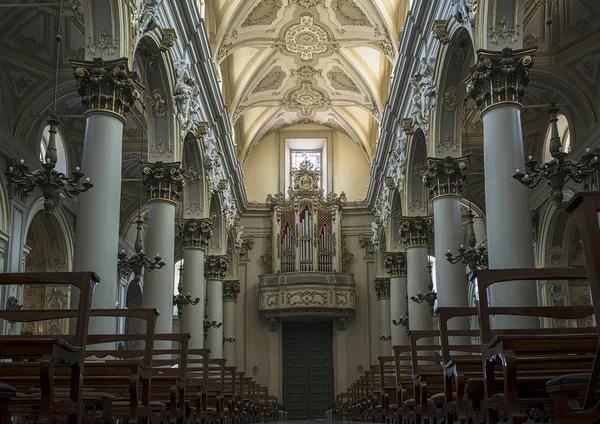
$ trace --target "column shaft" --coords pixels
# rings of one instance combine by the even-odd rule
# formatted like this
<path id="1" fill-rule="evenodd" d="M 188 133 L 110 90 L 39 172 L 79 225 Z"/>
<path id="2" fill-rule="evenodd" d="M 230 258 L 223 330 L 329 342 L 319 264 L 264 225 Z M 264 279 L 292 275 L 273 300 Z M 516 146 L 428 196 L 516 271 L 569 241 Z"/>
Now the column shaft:
<path id="1" fill-rule="evenodd" d="M 223 281 L 214 279 L 207 279 L 208 314 L 209 321 L 215 321 L 223 324 Z M 224 329 L 222 325 L 217 328 L 210 327 L 208 331 L 207 347 L 211 352 L 211 358 L 223 358 L 223 343 Z"/>
<path id="2" fill-rule="evenodd" d="M 433 326 L 431 313 L 429 305 L 425 302 L 418 304 L 410 299 L 410 296 L 417 294 L 419 292 L 424 293 L 428 293 L 428 276 L 427 272 L 428 258 L 427 246 L 413 246 L 407 248 L 407 289 L 409 298 L 408 305 L 409 326 L 410 330 L 431 330 Z M 427 340 L 422 340 L 420 344 L 427 344 Z"/>
<path id="3" fill-rule="evenodd" d="M 379 301 L 379 324 L 380 334 L 389 337 L 391 336 L 391 329 L 390 306 L 390 297 L 386 298 L 381 298 Z M 392 347 L 391 340 L 380 340 L 380 347 L 379 352 L 380 356 L 392 356 Z"/>
<path id="4" fill-rule="evenodd" d="M 390 278 L 390 310 L 391 320 L 398 320 L 408 317 L 407 288 L 407 281 L 406 276 L 394 276 Z M 408 345 L 408 340 L 407 327 L 400 325 L 392 325 L 391 326 L 392 346 L 401 345 Z"/>
<path id="5" fill-rule="evenodd" d="M 190 293 L 193 300 L 199 296 L 200 302 L 196 305 L 191 305 L 185 306 L 181 314 L 181 332 L 190 334 L 191 338 L 189 344 L 190 349 L 200 349 L 204 348 L 204 328 L 202 324 L 204 319 L 205 309 L 205 294 L 204 271 L 204 253 L 203 249 L 195 247 L 186 247 L 184 250 L 183 292 L 185 294 Z"/>
<path id="6" fill-rule="evenodd" d="M 460 209 L 460 197 L 456 195 L 446 195 L 433 199 L 434 235 L 436 264 L 437 298 L 439 306 L 468 306 L 468 287 L 465 267 L 461 263 L 451 264 L 446 258 L 446 252 L 456 253 L 463 243 L 462 226 L 462 221 Z M 469 317 L 451 319 L 449 329 L 469 329 Z"/>
<path id="7" fill-rule="evenodd" d="M 100 111 L 87 114 L 82 163 L 82 168 L 95 186 L 90 190 L 79 195 L 74 254 L 74 271 L 95 271 L 102 280 L 96 287 L 92 302 L 93 308 L 102 309 L 115 309 L 117 297 L 117 264 L 120 212 L 119 208 L 121 192 L 121 174 L 123 119 L 116 115 Z M 89 333 L 109 333 L 117 330 L 115 318 L 90 318 Z M 75 297 L 79 297 L 78 292 Z"/>
<path id="8" fill-rule="evenodd" d="M 173 320 L 174 266 L 175 221 L 176 209 L 175 203 L 167 200 L 152 200 L 149 205 L 148 226 L 145 253 L 151 258 L 159 253 L 165 265 L 163 268 L 144 273 L 143 298 L 143 308 L 156 308 L 161 312 L 156 322 L 155 333 L 171 333 Z"/>
<path id="9" fill-rule="evenodd" d="M 223 304 L 224 322 L 224 326 L 223 324 L 224 332 L 223 330 L 224 337 L 236 337 L 235 312 L 236 302 L 229 300 L 225 300 Z M 224 357 L 227 361 L 228 366 L 236 366 L 235 342 L 226 342 L 223 347 L 224 353 Z"/>
<path id="10" fill-rule="evenodd" d="M 485 195 L 487 219 L 487 236 L 489 260 L 489 268 L 533 268 L 533 241 L 528 194 L 528 189 L 513 178 L 516 169 L 525 170 L 521 118 L 522 98 L 530 78 L 534 49 L 516 50 L 505 48 L 502 52 L 478 51 L 478 62 L 473 68 L 473 74 L 468 86 L 469 94 L 482 110 L 484 137 Z M 537 305 L 537 286 L 531 282 L 511 282 L 495 284 L 490 290 L 490 303 L 494 306 L 528 306 Z M 496 328 L 530 328 L 539 326 L 538 318 L 495 316 L 493 322 Z"/>

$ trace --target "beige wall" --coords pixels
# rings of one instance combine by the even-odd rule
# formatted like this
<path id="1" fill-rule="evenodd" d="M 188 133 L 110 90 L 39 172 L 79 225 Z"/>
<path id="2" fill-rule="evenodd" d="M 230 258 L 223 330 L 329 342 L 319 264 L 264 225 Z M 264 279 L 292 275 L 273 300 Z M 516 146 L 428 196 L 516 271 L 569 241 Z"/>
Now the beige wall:
<path id="1" fill-rule="evenodd" d="M 241 290 L 236 308 L 236 319 L 238 323 L 236 330 L 236 351 L 238 367 L 256 379 L 258 383 L 268 385 L 270 391 L 282 399 L 282 330 L 274 332 L 269 331 L 265 322 L 261 322 L 258 316 L 258 275 L 264 272 L 260 257 L 268 247 L 266 242 L 270 229 L 270 210 L 261 206 L 248 211 L 241 220 L 245 236 L 255 236 L 255 244 L 249 255 L 249 261 L 240 262 L 240 276 Z M 356 316 L 350 320 L 347 329 L 343 331 L 334 330 L 333 342 L 335 387 L 336 393 L 346 390 L 358 376 L 358 367 L 362 366 L 364 370 L 368 370 L 370 364 L 376 364 L 379 342 L 377 301 L 373 286 L 375 276 L 375 268 L 373 259 L 364 260 L 364 251 L 359 244 L 359 235 L 368 235 L 373 217 L 366 208 L 355 204 L 344 208 L 342 226 L 347 246 L 354 256 L 349 271 L 354 273 L 357 289 Z M 257 375 L 252 374 L 255 367 L 259 370 Z"/>
<path id="2" fill-rule="evenodd" d="M 333 176 L 331 189 L 339 194 L 345 191 L 348 201 L 360 201 L 365 199 L 370 176 L 370 165 L 364 153 L 358 145 L 345 134 L 317 125 L 296 125 L 268 135 L 261 140 L 249 154 L 243 166 L 247 198 L 251 202 L 265 202 L 267 194 L 274 194 L 281 190 L 284 184 L 280 181 L 283 176 L 283 155 L 285 138 L 310 138 L 312 133 L 315 137 L 326 137 L 331 145 L 328 151 L 331 156 L 329 173 Z"/>

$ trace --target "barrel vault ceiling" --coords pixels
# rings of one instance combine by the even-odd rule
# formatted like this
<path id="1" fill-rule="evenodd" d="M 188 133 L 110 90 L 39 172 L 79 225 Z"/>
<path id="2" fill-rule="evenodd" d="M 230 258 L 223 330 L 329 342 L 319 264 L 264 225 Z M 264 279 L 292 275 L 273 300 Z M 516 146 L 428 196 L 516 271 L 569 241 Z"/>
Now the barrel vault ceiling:
<path id="1" fill-rule="evenodd" d="M 400 29 L 399 23 L 404 21 L 407 10 L 406 0 L 212 0 L 207 18 L 214 62 L 220 80 L 224 100 L 234 127 L 239 158 L 242 164 L 252 149 L 267 134 L 294 124 L 320 124 L 345 133 L 361 146 L 369 158 L 373 156 L 383 107 L 387 99 L 398 48 Z"/>

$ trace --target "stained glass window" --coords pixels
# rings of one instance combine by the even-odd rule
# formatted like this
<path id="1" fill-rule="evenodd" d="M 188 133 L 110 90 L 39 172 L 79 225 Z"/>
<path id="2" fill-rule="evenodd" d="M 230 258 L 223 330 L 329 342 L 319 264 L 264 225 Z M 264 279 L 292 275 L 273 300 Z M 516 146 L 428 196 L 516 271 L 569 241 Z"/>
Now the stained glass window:
<path id="1" fill-rule="evenodd" d="M 292 170 L 298 169 L 301 163 L 307 160 L 313 165 L 313 170 L 321 170 L 321 151 L 302 151 L 298 150 L 296 151 L 292 150 L 291 153 L 291 164 Z"/>

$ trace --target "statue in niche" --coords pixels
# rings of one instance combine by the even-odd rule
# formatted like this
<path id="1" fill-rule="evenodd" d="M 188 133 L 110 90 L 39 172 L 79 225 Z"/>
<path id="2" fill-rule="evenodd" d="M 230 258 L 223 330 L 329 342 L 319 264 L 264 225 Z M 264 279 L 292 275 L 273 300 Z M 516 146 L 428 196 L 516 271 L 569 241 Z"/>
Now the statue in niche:
<path id="1" fill-rule="evenodd" d="M 431 110 L 435 109 L 435 100 L 436 90 L 435 83 L 433 79 L 433 64 L 435 57 L 429 59 L 425 58 L 421 58 L 421 63 L 418 71 L 410 81 L 413 88 L 412 107 L 412 111 L 411 115 L 414 120 L 423 131 L 427 133 Z"/>
<path id="2" fill-rule="evenodd" d="M 371 238 L 371 242 L 373 246 L 378 247 L 379 243 L 379 239 L 378 234 L 379 227 L 377 223 L 375 222 L 371 222 L 371 230 L 372 234 Z"/>
<path id="3" fill-rule="evenodd" d="M 159 13 L 160 8 L 164 0 L 142 0 L 142 8 L 141 15 L 138 21 L 138 27 L 139 33 L 143 34 L 154 29 L 158 26 L 157 18 Z"/>
<path id="4" fill-rule="evenodd" d="M 468 23 L 471 27 L 475 28 L 475 16 L 476 0 L 452 0 L 452 14 L 457 21 L 462 24 Z"/>
<path id="5" fill-rule="evenodd" d="M 175 65 L 177 78 L 177 82 L 174 89 L 174 95 L 175 113 L 182 127 L 182 133 L 186 134 L 193 129 L 195 124 L 199 121 L 198 116 L 200 106 L 198 100 L 198 88 L 195 78 L 191 75 L 188 62 L 185 60 L 178 60 Z"/>

